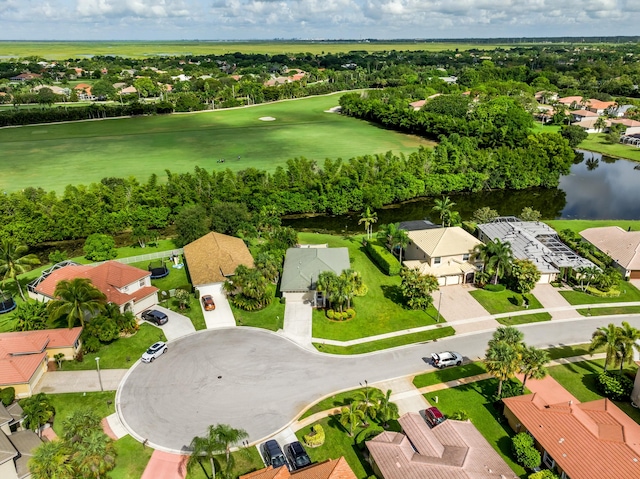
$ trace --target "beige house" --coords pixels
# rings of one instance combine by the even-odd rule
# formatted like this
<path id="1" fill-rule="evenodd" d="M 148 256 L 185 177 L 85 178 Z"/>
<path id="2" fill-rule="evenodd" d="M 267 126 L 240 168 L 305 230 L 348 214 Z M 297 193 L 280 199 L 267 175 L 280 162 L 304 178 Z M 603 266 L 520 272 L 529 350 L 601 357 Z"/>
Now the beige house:
<path id="1" fill-rule="evenodd" d="M 617 226 L 589 228 L 579 233 L 581 237 L 603 253 L 609 256 L 613 259 L 615 267 L 620 271 L 625 278 L 634 279 L 640 279 L 640 231 L 626 231 Z"/>
<path id="2" fill-rule="evenodd" d="M 387 431 L 383 432 L 366 443 L 373 469 L 377 477 L 384 479 L 516 479 L 516 475 L 470 421 L 457 421 L 449 419 L 432 428 L 428 426 L 422 416 L 414 411 L 401 416 L 398 421 L 402 428 L 402 433 Z"/>
<path id="3" fill-rule="evenodd" d="M 474 247 L 483 243 L 460 227 L 448 227 L 446 228 L 432 228 L 409 231 L 407 232 L 410 240 L 404 251 L 404 258 L 403 263 L 407 268 L 417 269 L 423 274 L 435 275 L 441 286 L 474 282 L 475 274 L 478 269 L 477 265 L 473 258 Z"/>

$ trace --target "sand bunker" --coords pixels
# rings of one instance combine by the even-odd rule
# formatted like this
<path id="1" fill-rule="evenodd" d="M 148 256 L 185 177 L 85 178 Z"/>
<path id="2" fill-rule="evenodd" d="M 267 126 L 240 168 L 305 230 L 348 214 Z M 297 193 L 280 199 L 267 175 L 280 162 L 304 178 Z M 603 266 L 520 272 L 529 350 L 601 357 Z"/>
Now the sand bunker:
<path id="1" fill-rule="evenodd" d="M 330 113 L 340 113 L 341 111 L 341 106 L 336 106 L 329 109 L 330 110 L 325 110 L 325 112 Z"/>
<path id="2" fill-rule="evenodd" d="M 266 117 L 260 117 L 259 120 L 264 121 L 275 121 L 276 119 L 276 118 L 268 116 Z"/>

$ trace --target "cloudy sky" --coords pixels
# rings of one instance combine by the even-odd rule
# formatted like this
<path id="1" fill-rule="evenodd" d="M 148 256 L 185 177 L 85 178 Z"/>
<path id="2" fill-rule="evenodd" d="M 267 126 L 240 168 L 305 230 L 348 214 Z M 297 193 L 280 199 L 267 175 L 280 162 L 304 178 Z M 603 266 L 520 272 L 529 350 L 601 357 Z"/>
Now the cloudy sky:
<path id="1" fill-rule="evenodd" d="M 398 38 L 450 38 L 483 37 L 640 35 L 640 0 L 0 0 L 0 40 L 168 40 L 191 39 L 212 40 L 294 38 L 304 39 L 369 38 L 389 39 Z"/>

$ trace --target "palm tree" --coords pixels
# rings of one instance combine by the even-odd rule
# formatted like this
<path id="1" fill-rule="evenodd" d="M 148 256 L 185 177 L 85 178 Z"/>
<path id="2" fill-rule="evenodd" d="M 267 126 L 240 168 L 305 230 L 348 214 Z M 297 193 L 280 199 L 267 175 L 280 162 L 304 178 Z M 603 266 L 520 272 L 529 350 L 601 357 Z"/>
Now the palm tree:
<path id="1" fill-rule="evenodd" d="M 592 339 L 589 348 L 589 352 L 593 354 L 594 351 L 604 346 L 606 356 L 605 360 L 604 371 L 606 372 L 608 365 L 616 361 L 618 347 L 620 340 L 620 329 L 615 324 L 611 323 L 609 325 L 598 328 L 592 335 Z"/>
<path id="2" fill-rule="evenodd" d="M 225 424 L 219 424 L 214 427 L 215 434 L 218 439 L 218 441 L 223 447 L 225 454 L 227 465 L 227 469 L 231 463 L 231 459 L 230 452 L 231 448 L 241 441 L 249 437 L 248 433 L 242 429 L 237 429 Z"/>
<path id="3" fill-rule="evenodd" d="M 606 121 L 604 117 L 598 117 L 596 121 L 594 123 L 594 128 L 599 131 L 603 130 L 606 126 Z"/>
<path id="4" fill-rule="evenodd" d="M 83 437 L 81 441 L 76 443 L 71 459 L 72 463 L 83 478 L 92 478 L 99 479 L 103 477 L 115 467 L 115 448 L 112 440 L 100 429 L 94 429 Z"/>
<path id="5" fill-rule="evenodd" d="M 51 319 L 54 321 L 66 315 L 68 320 L 68 327 L 72 329 L 78 322 L 83 326 L 87 315 L 94 315 L 103 310 L 106 304 L 106 296 L 96 288 L 93 285 L 89 279 L 83 278 L 76 278 L 71 280 L 61 280 L 56 286 L 54 293 L 55 299 L 51 301 L 46 305 L 51 315 Z"/>
<path id="6" fill-rule="evenodd" d="M 628 322 L 622 322 L 622 326 L 618 328 L 619 336 L 617 356 L 617 360 L 620 364 L 620 370 L 621 372 L 625 364 L 633 364 L 634 350 L 640 353 L 640 344 L 637 343 L 640 341 L 640 330 L 631 326 Z"/>
<path id="7" fill-rule="evenodd" d="M 364 389 L 357 391 L 354 395 L 355 403 L 357 408 L 362 410 L 368 418 L 374 419 L 377 417 L 381 400 L 383 396 L 379 389 L 366 386 Z"/>
<path id="8" fill-rule="evenodd" d="M 81 441 L 93 431 L 97 430 L 102 432 L 101 423 L 101 417 L 95 413 L 89 406 L 75 410 L 63 423 L 64 431 L 64 439 L 69 442 L 77 442 Z"/>
<path id="9" fill-rule="evenodd" d="M 349 426 L 349 436 L 353 437 L 354 430 L 364 419 L 365 414 L 362 410 L 355 407 L 354 402 L 349 405 L 342 408 L 341 413 L 339 420 L 340 424 L 346 427 Z"/>
<path id="10" fill-rule="evenodd" d="M 513 261 L 513 253 L 509 242 L 502 242 L 497 238 L 484 244 L 477 245 L 474 250 L 474 256 L 480 259 L 483 263 L 483 269 L 493 275 L 493 283 L 497 284 L 498 280 L 510 271 L 511 265 Z"/>
<path id="11" fill-rule="evenodd" d="M 390 397 L 392 392 L 389 388 L 385 394 L 380 400 L 378 408 L 378 417 L 382 420 L 383 427 L 387 428 L 389 426 L 388 422 L 391 420 L 396 420 L 399 416 L 399 410 L 397 404 L 390 401 Z"/>
<path id="12" fill-rule="evenodd" d="M 32 266 L 40 264 L 40 262 L 36 255 L 32 254 L 25 254 L 28 250 L 28 246 L 18 244 L 13 238 L 4 238 L 0 243 L 0 274 L 4 280 L 9 279 L 13 279 L 17 285 L 19 293 L 23 301 L 26 301 L 19 281 L 17 276 L 31 270 Z"/>
<path id="13" fill-rule="evenodd" d="M 337 285 L 337 278 L 336 274 L 332 271 L 322 271 L 318 276 L 316 283 L 316 290 L 322 292 L 324 295 L 325 299 L 329 302 L 329 306 L 331 306 L 332 298 Z"/>
<path id="14" fill-rule="evenodd" d="M 49 442 L 45 442 L 36 448 L 28 464 L 29 471 L 32 479 L 74 479 L 74 473 L 72 465 L 69 463 L 70 455 L 65 443 L 62 441 L 56 440 Z"/>
<path id="15" fill-rule="evenodd" d="M 377 213 L 370 210 L 370 207 L 367 206 L 364 212 L 361 215 L 358 224 L 364 223 L 367 236 L 368 239 L 370 239 L 372 235 L 372 231 L 373 225 L 377 222 L 378 216 L 377 218 Z"/>
<path id="16" fill-rule="evenodd" d="M 435 205 L 433 206 L 432 211 L 438 213 L 440 218 L 442 222 L 442 226 L 449 226 L 451 221 L 452 208 L 457 204 L 448 197 L 443 196 L 442 200 L 437 199 L 434 201 Z"/>
<path id="17" fill-rule="evenodd" d="M 23 409 L 24 421 L 24 426 L 37 432 L 40 437 L 41 433 L 41 426 L 51 419 L 55 412 L 48 396 L 44 393 L 39 393 L 20 402 Z"/>
<path id="18" fill-rule="evenodd" d="M 399 230 L 399 223 L 392 223 L 388 224 L 381 224 L 377 235 L 379 240 L 384 244 L 392 251 L 396 245 L 395 241 Z"/>
<path id="19" fill-rule="evenodd" d="M 199 436 L 194 437 L 190 443 L 191 455 L 188 460 L 187 465 L 187 470 L 191 471 L 196 463 L 202 467 L 206 476 L 206 472 L 200 461 L 203 458 L 210 461 L 211 469 L 212 473 L 211 478 L 215 478 L 215 469 L 214 456 L 224 450 L 225 447 L 220 440 L 217 434 L 216 426 L 210 425 L 207 430 L 207 434 L 201 437 Z"/>
<path id="20" fill-rule="evenodd" d="M 585 267 L 580 268 L 577 272 L 579 276 L 580 284 L 582 291 L 586 291 L 590 284 L 592 282 L 601 274 L 601 270 L 595 266 Z"/>
<path id="21" fill-rule="evenodd" d="M 399 254 L 399 261 L 402 265 L 402 257 L 403 251 L 409 243 L 409 239 L 408 232 L 403 229 L 398 229 L 395 234 L 394 239 L 395 245 L 399 246 L 400 249 Z"/>
<path id="22" fill-rule="evenodd" d="M 488 346 L 490 348 L 495 344 L 499 342 L 506 343 L 514 347 L 520 347 L 524 336 L 522 332 L 516 328 L 512 326 L 500 326 L 494 332 L 491 340 L 489 341 Z"/>
<path id="23" fill-rule="evenodd" d="M 547 351 L 531 346 L 522 348 L 521 357 L 521 362 L 520 371 L 524 376 L 522 386 L 522 390 L 524 394 L 527 378 L 538 380 L 545 378 L 548 372 L 546 365 L 549 361 L 549 356 Z"/>
<path id="24" fill-rule="evenodd" d="M 519 348 L 513 346 L 505 342 L 497 342 L 487 349 L 485 360 L 485 364 L 488 372 L 499 380 L 499 384 L 497 394 L 498 399 L 502 397 L 502 392 L 503 382 L 513 377 L 518 370 L 520 362 L 520 353 Z"/>

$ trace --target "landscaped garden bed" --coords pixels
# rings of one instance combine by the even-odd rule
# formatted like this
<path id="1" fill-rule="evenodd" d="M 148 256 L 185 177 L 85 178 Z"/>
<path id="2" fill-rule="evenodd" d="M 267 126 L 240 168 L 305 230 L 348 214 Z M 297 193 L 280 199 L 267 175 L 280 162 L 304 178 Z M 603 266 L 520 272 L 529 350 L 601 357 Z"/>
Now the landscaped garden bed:
<path id="1" fill-rule="evenodd" d="M 542 305 L 533 294 L 529 293 L 525 295 L 506 289 L 502 291 L 491 291 L 483 289 L 479 289 L 469 292 L 490 314 L 496 314 L 523 311 L 528 310 L 539 309 L 543 307 Z M 528 302 L 528 308 L 523 305 L 524 297 Z"/>
<path id="2" fill-rule="evenodd" d="M 592 304 L 612 303 L 631 302 L 640 301 L 640 291 L 632 284 L 623 280 L 618 282 L 617 289 L 620 291 L 620 295 L 608 297 L 597 296 L 580 291 L 558 291 L 571 305 Z"/>

